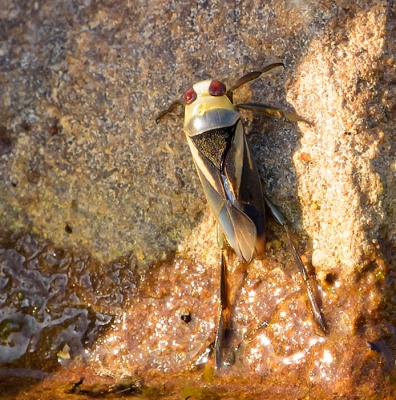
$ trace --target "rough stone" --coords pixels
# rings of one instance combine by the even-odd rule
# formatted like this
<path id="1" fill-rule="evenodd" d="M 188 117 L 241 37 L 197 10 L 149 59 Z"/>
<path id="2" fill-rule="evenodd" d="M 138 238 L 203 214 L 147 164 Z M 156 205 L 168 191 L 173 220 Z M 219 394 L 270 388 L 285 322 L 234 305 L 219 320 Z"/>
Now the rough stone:
<path id="1" fill-rule="evenodd" d="M 0 385 L 12 398 L 64 398 L 76 393 L 87 396 L 126 393 L 169 398 L 266 398 L 395 397 L 395 366 L 396 166 L 395 116 L 396 110 L 396 10 L 393 2 L 370 0 L 235 2 L 124 1 L 96 2 L 88 0 L 56 2 L 44 0 L 33 2 L 2 0 L 0 22 L 0 194 L 1 258 Z M 266 194 L 277 204 L 290 223 L 296 243 L 317 284 L 327 328 L 326 336 L 317 331 L 307 304 L 304 286 L 292 259 L 282 229 L 269 220 L 266 259 L 243 267 L 230 257 L 234 303 L 232 323 L 235 347 L 240 343 L 233 366 L 214 373 L 212 358 L 205 365 L 190 369 L 215 336 L 218 308 L 218 275 L 215 225 L 204 199 L 183 133 L 181 112 L 155 124 L 154 117 L 196 81 L 212 77 L 231 84 L 243 74 L 281 60 L 286 69 L 274 71 L 235 92 L 235 102 L 257 101 L 296 112 L 310 123 L 271 119 L 242 113 Z M 180 316 L 190 314 L 189 323 Z"/>

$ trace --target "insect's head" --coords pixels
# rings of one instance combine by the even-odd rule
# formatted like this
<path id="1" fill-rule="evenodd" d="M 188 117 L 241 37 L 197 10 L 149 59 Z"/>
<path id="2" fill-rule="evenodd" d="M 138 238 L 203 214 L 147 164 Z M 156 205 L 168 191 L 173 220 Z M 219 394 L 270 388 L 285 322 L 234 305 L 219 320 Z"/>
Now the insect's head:
<path id="1" fill-rule="evenodd" d="M 225 85 L 221 82 L 217 80 L 205 80 L 195 84 L 186 91 L 183 97 L 183 101 L 176 101 L 170 105 L 170 107 L 159 114 L 155 121 L 157 121 L 177 107 L 184 106 L 184 129 L 188 136 L 194 136 L 209 130 L 220 128 L 233 125 L 239 118 L 239 113 L 231 101 Z"/>

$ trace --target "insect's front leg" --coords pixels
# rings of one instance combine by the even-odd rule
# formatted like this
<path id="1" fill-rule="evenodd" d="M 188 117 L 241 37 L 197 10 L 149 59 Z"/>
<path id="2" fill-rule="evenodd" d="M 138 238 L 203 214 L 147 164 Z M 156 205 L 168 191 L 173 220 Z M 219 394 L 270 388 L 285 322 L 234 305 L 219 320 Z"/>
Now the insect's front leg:
<path id="1" fill-rule="evenodd" d="M 270 200 L 267 196 L 264 195 L 264 199 L 270 210 L 272 214 L 279 224 L 282 225 L 285 230 L 289 246 L 306 286 L 308 296 L 311 306 L 314 317 L 318 325 L 319 325 L 323 332 L 326 332 L 326 326 L 320 309 L 316 301 L 313 289 L 306 269 L 299 255 L 291 238 L 287 225 L 286 220 L 277 208 Z"/>
<path id="2" fill-rule="evenodd" d="M 164 110 L 158 114 L 155 118 L 156 123 L 158 124 L 159 120 L 161 119 L 168 114 L 172 112 L 177 108 L 181 106 L 183 107 L 184 105 L 182 101 L 178 100 L 176 100 L 165 110 Z"/>

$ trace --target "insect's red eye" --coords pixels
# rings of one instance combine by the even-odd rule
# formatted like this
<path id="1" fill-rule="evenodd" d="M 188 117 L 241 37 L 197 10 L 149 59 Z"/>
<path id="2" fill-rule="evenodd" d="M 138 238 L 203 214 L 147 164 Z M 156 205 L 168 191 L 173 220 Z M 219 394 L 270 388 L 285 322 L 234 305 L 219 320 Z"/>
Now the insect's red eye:
<path id="1" fill-rule="evenodd" d="M 189 104 L 193 103 L 196 99 L 197 98 L 197 94 L 193 88 L 191 88 L 187 90 L 184 95 L 184 100 L 185 104 L 189 105 Z"/>
<path id="2" fill-rule="evenodd" d="M 225 94 L 226 93 L 226 89 L 225 85 L 221 82 L 216 80 L 212 80 L 209 87 L 209 94 L 213 96 L 220 96 Z"/>

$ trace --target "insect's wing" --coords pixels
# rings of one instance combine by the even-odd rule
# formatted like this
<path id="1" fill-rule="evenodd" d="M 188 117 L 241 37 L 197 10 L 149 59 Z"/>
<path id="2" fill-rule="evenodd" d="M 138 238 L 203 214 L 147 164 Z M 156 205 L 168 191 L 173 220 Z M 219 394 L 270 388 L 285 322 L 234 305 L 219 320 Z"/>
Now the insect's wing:
<path id="1" fill-rule="evenodd" d="M 239 121 L 237 124 L 233 142 L 224 159 L 224 171 L 234 193 L 235 197 L 234 205 L 248 216 L 253 222 L 256 228 L 256 239 L 254 247 L 258 257 L 264 257 L 265 253 L 265 213 L 264 202 L 260 180 L 250 147 L 243 129 L 243 124 Z"/>
<path id="2" fill-rule="evenodd" d="M 215 165 L 204 153 L 201 149 L 197 148 L 191 139 L 187 137 L 202 186 L 209 204 L 228 242 L 241 260 L 248 261 L 252 259 L 255 249 L 258 254 L 262 255 L 263 240 L 261 244 L 257 246 L 257 238 L 263 239 L 264 227 L 264 219 L 263 202 L 258 206 L 260 196 L 262 198 L 260 183 L 257 172 L 243 130 L 242 123 L 238 122 L 236 126 L 227 129 L 235 129 L 235 134 L 231 143 L 224 156 L 224 170 L 222 176 L 220 167 Z M 251 172 L 256 180 L 252 182 L 243 180 L 250 179 Z"/>

